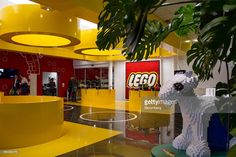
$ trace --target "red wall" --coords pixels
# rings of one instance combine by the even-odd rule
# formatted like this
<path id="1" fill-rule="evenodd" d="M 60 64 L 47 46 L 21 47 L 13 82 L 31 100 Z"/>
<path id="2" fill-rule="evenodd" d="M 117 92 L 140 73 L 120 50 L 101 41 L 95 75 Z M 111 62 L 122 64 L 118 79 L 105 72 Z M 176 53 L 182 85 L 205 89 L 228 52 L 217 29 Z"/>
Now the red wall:
<path id="1" fill-rule="evenodd" d="M 37 81 L 37 95 L 41 95 L 42 93 L 42 73 L 45 72 L 57 72 L 58 76 L 59 96 L 63 97 L 66 96 L 67 86 L 68 86 L 68 82 L 71 76 L 74 75 L 73 63 L 73 59 L 68 59 L 52 57 L 37 55 L 26 54 L 11 52 L 0 52 L 0 68 L 12 68 L 17 69 L 23 74 L 28 77 L 29 73 L 33 73 L 38 74 Z M 9 91 L 12 87 L 14 80 L 12 79 L 0 79 L 0 91 L 4 91 L 6 95 L 10 92 Z M 64 82 L 65 86 L 63 88 L 62 85 Z"/>

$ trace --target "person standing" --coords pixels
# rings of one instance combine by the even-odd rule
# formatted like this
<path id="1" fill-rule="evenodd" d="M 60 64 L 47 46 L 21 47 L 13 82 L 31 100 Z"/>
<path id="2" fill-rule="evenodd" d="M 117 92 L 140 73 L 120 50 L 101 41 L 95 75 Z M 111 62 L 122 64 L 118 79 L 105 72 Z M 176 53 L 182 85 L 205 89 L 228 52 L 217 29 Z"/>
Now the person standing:
<path id="1" fill-rule="evenodd" d="M 101 88 L 101 80 L 97 75 L 95 76 L 96 82 L 95 80 L 96 86 L 96 88 L 99 89 Z"/>
<path id="2" fill-rule="evenodd" d="M 76 102 L 76 94 L 78 85 L 77 81 L 75 77 L 71 77 L 71 79 L 69 81 L 68 85 L 69 99 L 70 100 L 73 102 Z"/>
<path id="3" fill-rule="evenodd" d="M 15 95 L 19 95 L 21 86 L 20 85 L 21 82 L 19 77 L 20 76 L 16 75 L 14 77 L 13 92 L 12 94 Z"/>
<path id="4" fill-rule="evenodd" d="M 29 87 L 29 83 L 26 77 L 21 74 L 20 73 L 21 85 L 20 83 L 21 87 L 21 95 L 28 95 L 30 92 Z"/>
<path id="5" fill-rule="evenodd" d="M 48 85 L 49 89 L 49 92 L 51 96 L 55 96 L 56 94 L 56 84 L 54 80 L 54 78 L 50 78 L 49 81 Z"/>

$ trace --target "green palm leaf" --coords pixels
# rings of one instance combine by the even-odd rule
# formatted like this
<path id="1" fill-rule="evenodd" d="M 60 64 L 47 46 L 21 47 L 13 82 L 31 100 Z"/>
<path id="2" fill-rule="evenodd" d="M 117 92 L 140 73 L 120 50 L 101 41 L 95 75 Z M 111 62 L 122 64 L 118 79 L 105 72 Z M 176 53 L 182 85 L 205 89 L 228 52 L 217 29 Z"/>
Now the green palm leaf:
<path id="1" fill-rule="evenodd" d="M 172 22 L 168 25 L 167 26 L 163 26 L 159 21 L 155 20 L 151 21 L 147 21 L 147 23 L 146 23 L 143 35 L 136 47 L 128 47 L 123 50 L 123 54 L 125 55 L 127 59 L 132 60 L 142 60 L 143 58 L 147 59 L 149 55 L 153 54 L 153 53 L 156 49 L 167 36 L 172 32 L 177 29 L 177 28 L 180 24 L 182 21 L 182 16 L 177 16 L 179 17 L 174 18 Z"/>
<path id="2" fill-rule="evenodd" d="M 96 43 L 101 51 L 102 50 L 114 48 L 118 45 L 119 42 L 123 41 L 123 49 L 122 53 L 127 59 L 132 60 L 141 60 L 144 58 L 148 59 L 148 56 L 152 54 L 160 44 L 171 32 L 175 31 L 179 27 L 183 20 L 183 14 L 178 14 L 168 25 L 164 26 L 157 20 L 151 21 L 147 20 L 147 15 L 154 10 L 161 6 L 166 0 L 110 0 L 104 2 L 104 8 L 100 14 L 99 19 L 98 28 L 99 30 Z"/>
<path id="3" fill-rule="evenodd" d="M 177 35 L 182 36 L 186 36 L 193 32 L 196 32 L 198 30 L 200 21 L 199 23 L 200 18 L 199 13 L 197 10 L 199 8 L 194 8 L 194 6 L 192 5 L 186 5 L 188 6 L 183 6 L 178 9 L 175 13 L 175 15 L 183 15 L 183 20 L 178 29 L 175 31 Z"/>
<path id="4" fill-rule="evenodd" d="M 207 0 L 202 2 L 201 11 L 200 9 L 201 15 L 201 22 L 199 34 L 198 38 L 199 42 L 192 45 L 191 49 L 187 53 L 187 62 L 188 64 L 192 63 L 194 72 L 199 75 L 200 80 L 207 80 L 211 77 L 214 77 L 212 72 L 217 62 L 217 61 L 230 63 L 232 61 L 236 62 L 236 41 L 235 32 L 236 22 L 232 19 L 236 19 L 236 10 L 235 5 L 236 1 L 227 1 L 227 3 L 223 1 L 217 0 Z M 227 8 L 227 12 L 225 14 L 224 12 Z M 220 64 L 219 70 L 220 72 L 221 66 Z"/>

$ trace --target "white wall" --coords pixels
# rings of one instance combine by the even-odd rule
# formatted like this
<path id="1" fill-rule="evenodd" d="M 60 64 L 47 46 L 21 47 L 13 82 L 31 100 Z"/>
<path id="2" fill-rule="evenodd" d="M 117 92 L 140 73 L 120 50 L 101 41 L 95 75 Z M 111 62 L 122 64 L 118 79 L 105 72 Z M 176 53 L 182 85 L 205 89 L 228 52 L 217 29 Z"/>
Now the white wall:
<path id="1" fill-rule="evenodd" d="M 202 82 L 199 83 L 198 88 L 214 88 L 219 81 L 224 82 L 228 81 L 227 80 L 226 75 L 227 75 L 226 73 L 226 69 L 225 64 L 222 64 L 221 72 L 219 75 L 218 70 L 218 68 L 220 64 L 219 61 L 216 65 L 214 71 L 213 69 L 213 74 L 214 78 L 209 79 L 208 81 Z M 176 57 L 175 61 L 177 62 L 177 66 L 176 69 L 183 69 L 188 71 L 192 71 L 192 65 L 187 65 L 187 61 L 186 63 L 187 58 L 186 55 L 182 55 L 184 56 L 180 56 Z"/>
<path id="2" fill-rule="evenodd" d="M 37 95 L 37 74 L 30 74 L 29 77 L 30 82 L 29 80 L 30 91 L 30 95 Z"/>
<path id="3" fill-rule="evenodd" d="M 124 101 L 125 99 L 125 84 L 126 80 L 125 76 L 126 74 L 125 61 L 121 61 L 119 62 L 114 62 L 114 88 L 116 91 L 116 100 L 120 101 Z"/>
<path id="4" fill-rule="evenodd" d="M 161 85 L 165 84 L 165 82 L 169 80 L 172 76 L 173 78 L 174 72 L 174 58 L 172 57 L 164 57 L 166 58 L 162 58 L 161 61 L 161 82 L 160 80 Z"/>

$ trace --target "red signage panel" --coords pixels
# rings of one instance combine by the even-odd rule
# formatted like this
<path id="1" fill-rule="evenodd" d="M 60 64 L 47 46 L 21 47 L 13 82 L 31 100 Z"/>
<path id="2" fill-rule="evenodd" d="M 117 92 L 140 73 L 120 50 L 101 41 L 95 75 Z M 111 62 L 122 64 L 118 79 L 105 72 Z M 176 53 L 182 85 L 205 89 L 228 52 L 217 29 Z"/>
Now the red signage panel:
<path id="1" fill-rule="evenodd" d="M 126 99 L 130 98 L 129 97 L 129 89 L 140 89 L 140 88 L 145 86 L 149 88 L 158 89 L 159 87 L 158 88 L 160 77 L 160 61 L 158 60 L 154 60 L 156 61 L 150 61 L 132 62 L 127 62 L 126 65 Z"/>

